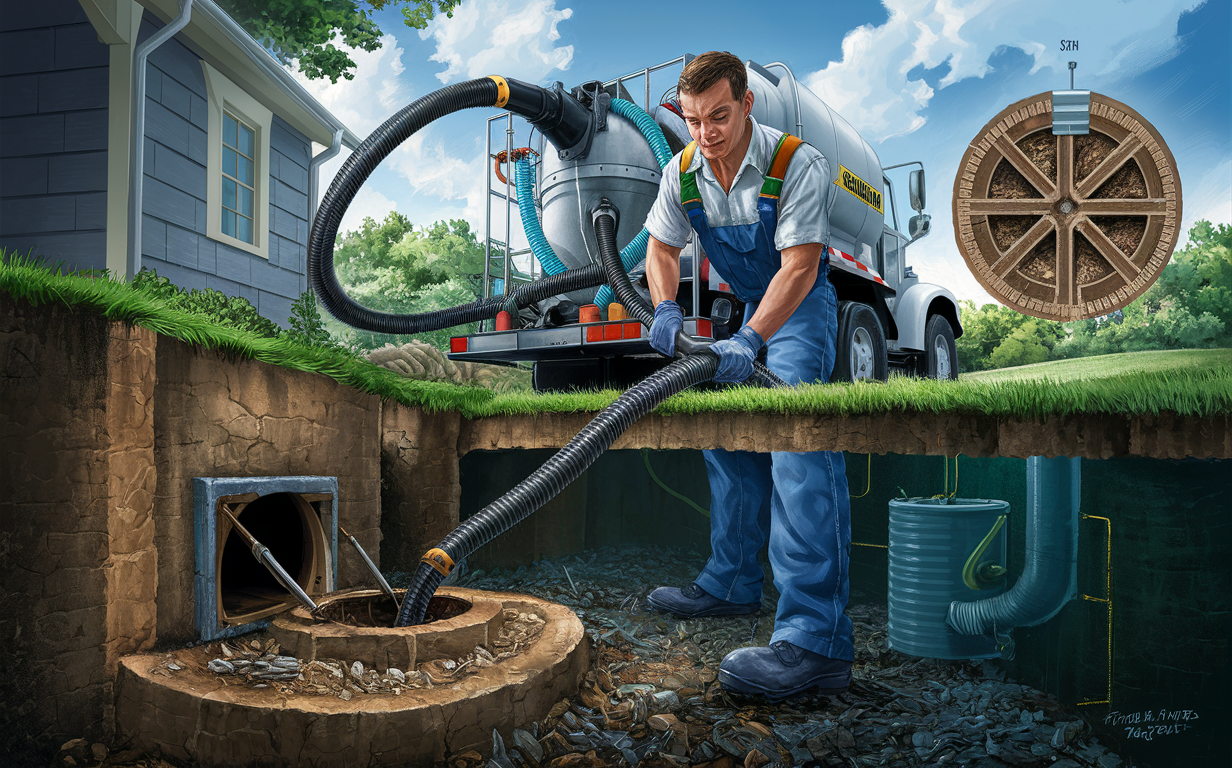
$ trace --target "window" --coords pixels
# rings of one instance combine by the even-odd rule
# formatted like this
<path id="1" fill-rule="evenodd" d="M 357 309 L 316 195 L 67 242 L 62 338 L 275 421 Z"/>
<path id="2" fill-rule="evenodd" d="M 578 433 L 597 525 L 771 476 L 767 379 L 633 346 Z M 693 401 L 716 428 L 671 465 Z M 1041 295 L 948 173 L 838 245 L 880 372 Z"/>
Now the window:
<path id="1" fill-rule="evenodd" d="M 272 122 L 272 112 L 208 63 L 202 60 L 208 91 L 208 126 L 206 232 L 208 237 L 265 258 L 269 252 L 269 135 Z"/>
<path id="2" fill-rule="evenodd" d="M 241 120 L 224 111 L 222 162 L 223 166 L 221 228 L 223 233 L 247 243 L 253 244 L 253 225 L 255 170 L 255 131 Z"/>

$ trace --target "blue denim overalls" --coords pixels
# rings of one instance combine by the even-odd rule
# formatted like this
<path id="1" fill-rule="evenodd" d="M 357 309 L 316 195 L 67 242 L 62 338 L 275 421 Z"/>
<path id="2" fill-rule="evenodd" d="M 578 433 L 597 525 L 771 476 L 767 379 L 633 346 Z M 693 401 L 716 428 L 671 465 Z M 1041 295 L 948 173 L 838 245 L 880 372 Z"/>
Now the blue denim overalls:
<path id="1" fill-rule="evenodd" d="M 763 573 L 756 555 L 769 536 L 769 556 L 780 598 L 771 642 L 784 641 L 832 658 L 853 661 L 852 624 L 844 613 L 849 593 L 850 506 L 843 453 L 833 451 L 756 453 L 744 451 L 703 450 L 711 487 L 711 541 L 713 554 L 696 582 L 710 595 L 738 604 L 761 601 Z M 691 143 L 681 155 L 681 202 L 711 263 L 746 304 L 744 323 L 749 322 L 782 260 L 774 242 L 782 180 L 791 157 L 801 140 L 785 134 L 776 147 L 758 201 L 759 222 L 744 225 L 709 227 L 694 173 L 686 173 L 697 145 Z M 767 366 L 790 385 L 828 380 L 834 364 L 837 328 L 835 289 L 828 279 L 829 261 L 824 255 L 814 287 L 782 327 L 767 342 Z"/>

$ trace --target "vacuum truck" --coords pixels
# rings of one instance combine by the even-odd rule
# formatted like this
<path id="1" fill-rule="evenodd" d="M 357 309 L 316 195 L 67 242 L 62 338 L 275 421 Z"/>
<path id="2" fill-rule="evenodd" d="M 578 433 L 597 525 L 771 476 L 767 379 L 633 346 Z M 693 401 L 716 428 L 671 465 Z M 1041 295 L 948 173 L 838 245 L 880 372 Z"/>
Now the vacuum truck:
<path id="1" fill-rule="evenodd" d="M 642 225 L 657 193 L 661 171 L 688 138 L 666 97 L 649 114 L 649 77 L 642 108 L 622 89 L 622 80 L 586 83 L 566 92 L 561 82 L 549 89 L 496 74 L 451 85 L 421 97 L 386 120 L 347 158 L 323 197 L 308 239 L 308 284 L 329 314 L 354 327 L 383 333 L 409 334 L 495 320 L 495 329 L 453 339 L 451 355 L 458 359 L 533 360 L 539 389 L 565 388 L 593 375 L 598 358 L 599 385 L 636 380 L 559 451 L 522 482 L 466 520 L 424 554 L 405 595 L 395 626 L 422 624 L 431 595 L 459 561 L 532 514 L 586 470 L 629 426 L 673 395 L 714 379 L 719 357 L 709 348 L 716 338 L 737 330 L 742 308 L 693 242 L 677 299 L 689 316 L 675 338 L 675 359 L 656 355 L 645 338 L 654 313 L 637 269 L 644 260 L 650 235 Z M 511 283 L 507 241 L 502 289 L 464 305 L 411 315 L 385 314 L 360 305 L 343 290 L 334 268 L 334 248 L 343 215 L 375 168 L 409 137 L 439 118 L 466 109 L 495 107 L 519 115 L 541 135 L 538 164 L 530 165 L 530 150 L 514 152 L 510 132 L 505 162 L 513 162 L 517 193 L 506 176 L 506 205 L 515 203 L 535 260 L 546 274 L 516 288 Z M 954 338 L 961 332 L 954 297 L 942 287 L 923 284 L 903 263 L 904 246 L 928 233 L 923 167 L 910 172 L 912 216 L 906 236 L 900 233 L 892 183 L 875 153 L 847 123 L 798 83 L 786 65 L 746 63 L 756 119 L 804 138 L 827 156 L 835 186 L 828 197 L 832 237 L 827 250 L 839 299 L 838 379 L 886 378 L 890 363 L 943 378 L 955 378 Z M 788 386 L 760 361 L 745 384 L 766 387 Z M 593 367 L 578 374 L 579 360 Z"/>
<path id="2" fill-rule="evenodd" d="M 839 304 L 839 328 L 833 381 L 888 378 L 889 370 L 938 378 L 957 378 L 955 339 L 962 333 L 956 299 L 947 288 L 922 282 L 905 260 L 907 246 L 929 233 L 923 165 L 918 161 L 884 166 L 868 143 L 841 117 L 798 81 L 786 64 L 746 62 L 749 89 L 754 93 L 753 116 L 758 122 L 803 138 L 827 156 L 833 183 L 827 202 L 832 234 L 828 255 Z M 692 140 L 671 88 L 657 104 L 648 104 L 650 73 L 686 64 L 693 56 L 688 55 L 603 83 L 591 82 L 574 89 L 573 95 L 591 110 L 596 126 L 585 152 L 553 152 L 540 133 L 538 147 L 515 147 L 510 115 L 488 117 L 487 184 L 485 299 L 518 277 L 509 262 L 520 255 L 534 259 L 524 279 L 532 279 L 537 266 L 549 274 L 597 263 L 597 247 L 582 210 L 590 200 L 605 194 L 622 213 L 616 239 L 622 249 L 638 234 L 659 189 L 659 164 L 649 144 L 631 121 L 609 115 L 612 99 L 634 101 L 626 86 L 635 77 L 646 83 L 643 107 L 661 130 L 673 155 Z M 589 289 L 543 300 L 496 329 L 452 338 L 450 356 L 454 360 L 501 363 L 532 361 L 536 391 L 581 388 L 626 388 L 668 362 L 651 349 L 640 324 L 631 320 L 607 290 Z M 720 340 L 738 329 L 744 308 L 693 238 L 681 255 L 681 282 L 676 300 L 685 311 L 688 333 Z M 506 224 L 515 208 L 530 246 L 526 251 L 512 251 L 507 243 L 491 238 L 503 212 Z M 889 170 L 917 166 L 908 176 L 909 200 L 916 214 L 904 222 Z M 506 127 L 508 148 L 494 156 L 491 145 L 491 126 Z M 633 286 L 646 301 L 650 300 L 642 265 L 631 265 Z M 502 278 L 492 275 L 493 248 L 504 265 Z"/>

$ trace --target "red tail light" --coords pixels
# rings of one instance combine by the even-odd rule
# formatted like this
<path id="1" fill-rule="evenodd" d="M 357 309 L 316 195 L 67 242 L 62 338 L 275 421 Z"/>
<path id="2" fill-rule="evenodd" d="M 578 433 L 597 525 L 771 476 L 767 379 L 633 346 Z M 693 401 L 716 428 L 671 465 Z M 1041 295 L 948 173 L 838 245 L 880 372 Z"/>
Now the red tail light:
<path id="1" fill-rule="evenodd" d="M 463 353 L 467 351 L 468 347 L 468 337 L 462 336 L 464 337 L 452 337 L 450 341 L 450 349 L 451 353 Z"/>

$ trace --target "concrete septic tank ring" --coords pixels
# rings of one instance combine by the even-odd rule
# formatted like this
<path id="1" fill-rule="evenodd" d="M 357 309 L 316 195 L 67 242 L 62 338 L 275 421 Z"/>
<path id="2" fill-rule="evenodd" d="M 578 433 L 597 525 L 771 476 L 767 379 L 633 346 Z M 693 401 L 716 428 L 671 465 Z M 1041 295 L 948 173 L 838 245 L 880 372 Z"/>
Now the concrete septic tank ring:
<path id="1" fill-rule="evenodd" d="M 378 590 L 355 590 L 333 594 L 318 601 L 320 609 L 316 618 L 301 606 L 274 619 L 268 631 L 281 645 L 284 653 L 305 660 L 332 658 L 363 662 L 365 668 L 411 670 L 418 664 L 435 659 L 456 658 L 471 652 L 477 645 L 491 645 L 504 622 L 502 601 L 488 593 L 471 590 L 441 587 L 429 603 L 428 622 L 414 627 L 394 628 L 393 601 Z M 395 590 L 400 601 L 406 590 Z M 364 622 L 376 626 L 361 626 Z"/>
<path id="2" fill-rule="evenodd" d="M 118 668 L 116 711 L 117 731 L 144 751 L 210 768 L 217 766 L 313 766 L 321 768 L 361 766 L 432 765 L 467 749 L 489 749 L 494 727 L 509 738 L 516 723 L 542 719 L 560 698 L 575 694 L 590 659 L 584 628 L 575 614 L 563 606 L 521 594 L 481 592 L 454 588 L 437 593 L 482 605 L 491 600 L 503 608 L 538 614 L 546 623 L 535 641 L 520 653 L 451 684 L 393 694 L 356 695 L 347 702 L 332 696 L 281 693 L 274 688 L 259 689 L 233 684 L 203 669 L 185 669 L 168 677 L 160 666 L 166 654 L 145 654 L 123 657 Z M 397 630 L 409 634 L 433 626 L 429 624 Z M 434 623 L 442 624 L 463 618 L 463 614 Z"/>

